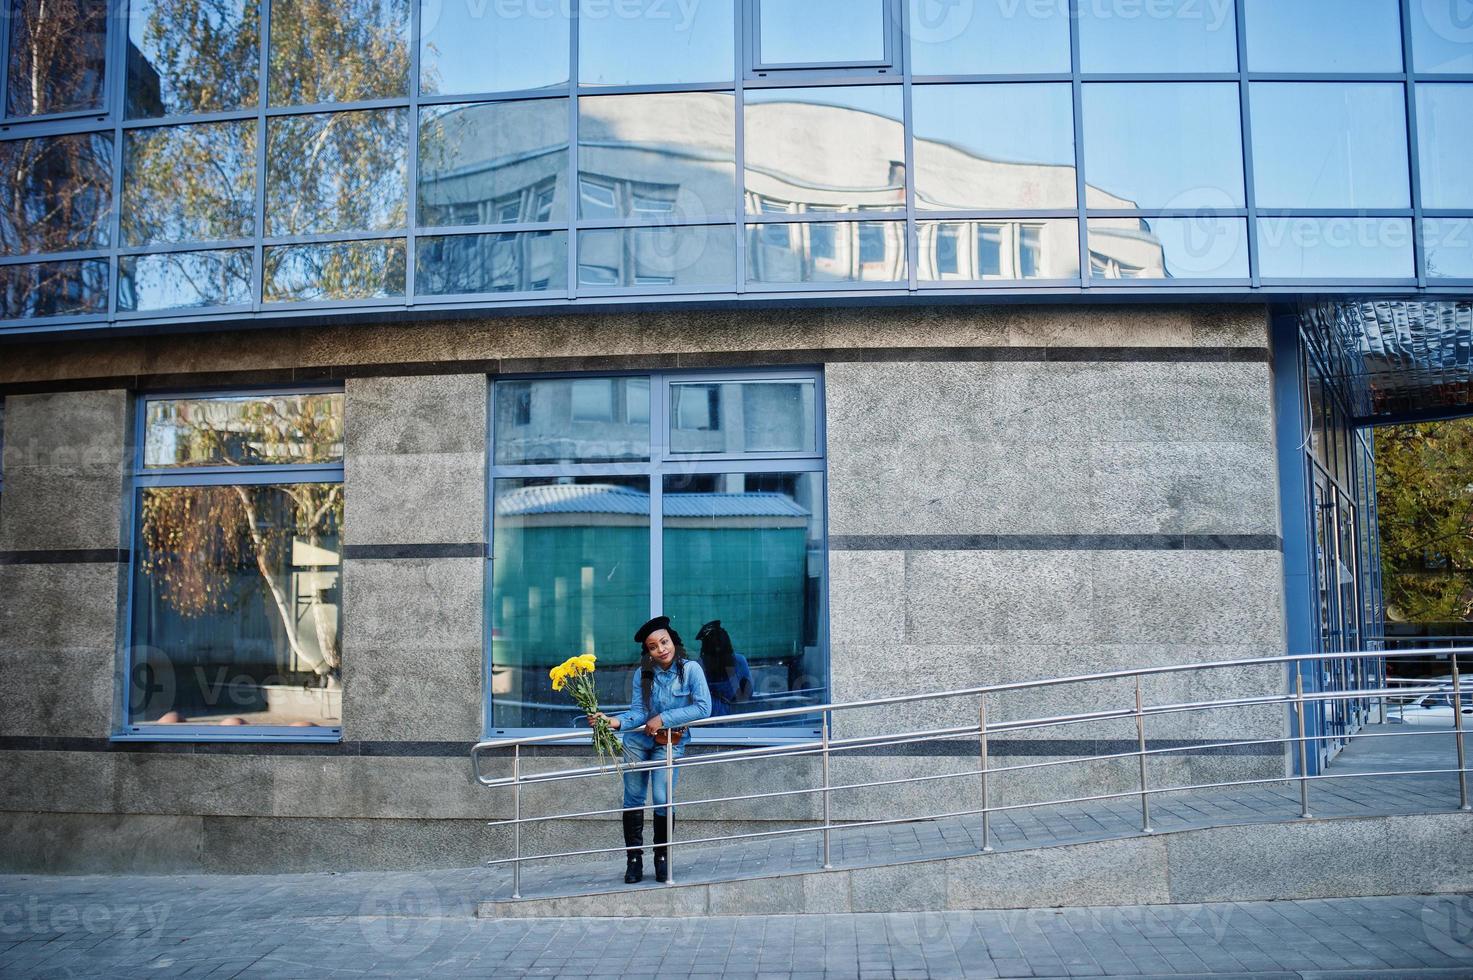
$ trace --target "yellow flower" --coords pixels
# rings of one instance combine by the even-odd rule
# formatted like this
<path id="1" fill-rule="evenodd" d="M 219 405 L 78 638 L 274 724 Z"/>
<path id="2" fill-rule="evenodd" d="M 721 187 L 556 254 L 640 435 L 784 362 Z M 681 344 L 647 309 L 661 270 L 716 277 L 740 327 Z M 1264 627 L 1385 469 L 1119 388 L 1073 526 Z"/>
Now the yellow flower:
<path id="1" fill-rule="evenodd" d="M 552 668 L 550 675 L 552 681 L 553 691 L 560 691 L 564 688 L 567 678 L 566 664 Z"/>

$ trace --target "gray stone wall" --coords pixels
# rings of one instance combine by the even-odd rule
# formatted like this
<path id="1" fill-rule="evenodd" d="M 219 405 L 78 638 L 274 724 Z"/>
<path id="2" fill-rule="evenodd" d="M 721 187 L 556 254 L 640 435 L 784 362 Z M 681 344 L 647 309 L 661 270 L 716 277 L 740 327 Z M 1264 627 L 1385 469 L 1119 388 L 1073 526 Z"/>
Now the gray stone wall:
<path id="1" fill-rule="evenodd" d="M 830 477 L 830 616 L 834 697 L 853 698 L 1282 651 L 1278 551 L 1241 542 L 1278 534 L 1264 309 L 1251 307 L 1089 307 L 691 312 L 324 327 L 7 345 L 0 360 L 0 392 L 7 395 L 5 493 L 0 509 L 0 658 L 10 679 L 0 692 L 0 776 L 13 791 L 0 806 L 0 866 L 27 870 L 150 869 L 261 870 L 470 865 L 505 849 L 506 832 L 484 822 L 508 814 L 508 798 L 473 785 L 465 752 L 482 731 L 486 373 L 800 363 L 825 367 Z M 125 547 L 128 390 L 328 377 L 346 378 L 343 749 L 112 747 L 104 741 L 118 722 L 115 675 L 126 565 L 101 553 Z M 840 819 L 870 819 L 976 805 L 975 777 L 922 783 L 908 791 L 838 791 L 833 810 Z M 679 795 L 691 799 L 816 785 L 818 764 L 808 759 L 690 770 Z M 693 834 L 791 826 L 819 815 L 817 796 L 795 796 L 692 810 Z M 1088 786 L 1133 786 L 1134 761 L 994 777 L 1001 801 L 1054 797 Z M 835 781 L 854 782 L 974 768 L 975 743 L 950 753 L 856 755 L 835 761 Z M 1121 705 L 1134 688 L 1118 683 L 990 701 L 998 720 Z M 975 699 L 923 709 L 841 718 L 839 734 L 976 722 Z M 1282 732 L 1282 712 L 1261 710 L 1229 718 L 1152 720 L 1153 738 Z M 1153 780 L 1283 773 L 1281 757 L 1193 757 L 1153 764 Z M 1175 678 L 1148 682 L 1148 701 L 1281 690 L 1281 674 L 1241 668 L 1210 690 Z M 614 821 L 600 818 L 528 831 L 529 848 L 618 844 Z M 1015 736 L 995 765 L 1066 758 L 1079 731 Z M 527 809 L 568 807 L 566 783 L 527 793 Z M 1089 740 L 1134 738 L 1132 722 L 1096 725 Z M 617 792 L 602 779 L 579 788 L 592 807 Z M 1197 540 L 1194 550 L 1150 543 L 1151 536 Z M 1101 547 L 1101 534 L 1131 538 L 1131 548 Z M 32 443 L 63 452 L 31 457 Z"/>

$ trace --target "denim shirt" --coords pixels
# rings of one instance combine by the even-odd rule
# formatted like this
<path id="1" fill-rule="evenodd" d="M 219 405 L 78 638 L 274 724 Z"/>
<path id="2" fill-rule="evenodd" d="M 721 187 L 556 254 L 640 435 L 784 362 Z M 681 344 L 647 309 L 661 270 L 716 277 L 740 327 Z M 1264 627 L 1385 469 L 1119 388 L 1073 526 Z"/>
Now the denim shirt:
<path id="1" fill-rule="evenodd" d="M 661 715 L 665 728 L 677 728 L 710 715 L 712 708 L 711 695 L 702 666 L 694 660 L 686 660 L 682 677 L 678 677 L 673 662 L 670 667 L 656 670 L 651 688 L 651 705 L 647 708 L 643 703 L 642 676 L 643 668 L 636 669 L 632 676 L 631 700 L 629 709 L 616 717 L 621 721 L 621 732 L 632 732 L 640 729 L 653 715 Z"/>

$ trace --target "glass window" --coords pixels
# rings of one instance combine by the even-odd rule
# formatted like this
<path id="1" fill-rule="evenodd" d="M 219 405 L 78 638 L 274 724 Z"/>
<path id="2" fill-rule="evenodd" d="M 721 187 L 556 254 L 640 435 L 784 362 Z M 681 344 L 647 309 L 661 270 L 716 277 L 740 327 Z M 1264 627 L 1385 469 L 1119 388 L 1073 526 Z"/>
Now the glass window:
<path id="1" fill-rule="evenodd" d="M 102 108 L 106 52 L 108 0 L 5 0 L 9 31 L 6 116 L 23 117 Z"/>
<path id="2" fill-rule="evenodd" d="M 1418 123 L 1419 158 L 1423 207 L 1431 209 L 1473 209 L 1473 84 L 1422 84 L 1416 87 Z"/>
<path id="3" fill-rule="evenodd" d="M 652 375 L 496 381 L 493 389 L 494 433 L 491 512 L 493 549 L 488 616 L 491 628 L 490 714 L 493 729 L 568 728 L 582 722 L 576 706 L 551 690 L 547 670 L 573 653 L 595 654 L 600 701 L 611 713 L 627 706 L 640 651 L 628 637 L 651 615 L 670 615 L 692 658 L 702 657 L 701 626 L 719 619 L 731 642 L 729 651 L 707 643 L 703 659 L 717 716 L 823 702 L 827 692 L 824 481 L 816 375 L 795 372 L 751 376 Z M 740 456 L 695 474 L 688 452 Z M 668 420 L 671 445 L 650 448 L 650 416 Z M 748 728 L 741 737 L 781 737 L 784 727 L 812 729 L 815 719 L 805 718 L 769 732 Z M 759 453 L 800 453 L 808 458 L 761 459 Z"/>
<path id="4" fill-rule="evenodd" d="M 1259 251 L 1261 274 L 1267 278 L 1344 279 L 1411 278 L 1414 274 L 1411 218 L 1325 218 L 1259 218 Z"/>
<path id="5" fill-rule="evenodd" d="M 105 313 L 107 307 L 108 263 L 103 259 L 26 264 L 0 265 L 0 316 L 10 319 Z"/>
<path id="6" fill-rule="evenodd" d="M 252 252 L 246 249 L 216 251 L 181 252 L 119 257 L 118 309 L 127 312 L 249 305 L 251 298 Z"/>
<path id="7" fill-rule="evenodd" d="M 548 670 L 578 652 L 598 656 L 597 684 L 600 704 L 612 712 L 629 705 L 630 679 L 640 654 L 631 639 L 634 630 L 650 616 L 651 503 L 648 477 L 568 476 L 493 480 L 493 547 L 491 608 L 493 724 L 498 728 L 559 728 L 577 724 L 582 715 L 569 699 L 552 691 Z"/>
<path id="8" fill-rule="evenodd" d="M 990 85 L 921 85 L 912 89 L 912 115 L 917 208 L 942 210 L 1075 208 L 1077 201 L 1072 95 L 1068 84 L 998 84 Z"/>
<path id="9" fill-rule="evenodd" d="M 418 237 L 415 293 L 419 295 L 448 295 L 561 291 L 566 289 L 568 280 L 568 235 L 565 230 L 544 232 Z"/>
<path id="10" fill-rule="evenodd" d="M 500 381 L 496 384 L 495 417 L 495 464 L 500 465 L 532 465 L 639 461 L 650 459 L 650 380 L 646 377 L 597 379 L 611 408 L 598 419 L 586 419 L 588 398 L 585 382 L 563 379 Z"/>
<path id="11" fill-rule="evenodd" d="M 395 298 L 404 296 L 406 271 L 406 243 L 402 240 L 364 240 L 360 241 L 269 247 L 264 250 L 265 298 L 266 302 L 301 302 Z"/>
<path id="12" fill-rule="evenodd" d="M 735 268 L 735 226 L 661 226 L 663 227 L 587 230 L 578 232 L 579 285 L 588 291 L 640 288 L 704 289 L 713 290 L 734 288 Z M 582 270 L 586 267 L 594 270 L 585 276 Z"/>
<path id="13" fill-rule="evenodd" d="M 1429 278 L 1473 280 L 1473 218 L 1461 217 L 1454 218 L 1424 219 L 1423 239 L 1426 256 L 1427 274 Z"/>
<path id="14" fill-rule="evenodd" d="M 569 107 L 566 99 L 543 99 L 483 104 L 440 106 L 421 110 L 418 168 L 418 221 L 423 225 L 476 225 L 535 222 L 567 222 Z"/>
<path id="15" fill-rule="evenodd" d="M 127 70 L 126 111 L 129 118 L 149 118 L 255 107 L 258 100 L 259 42 L 259 0 L 212 0 L 204 5 L 197 0 L 131 0 L 128 23 L 130 54 Z"/>
<path id="16" fill-rule="evenodd" d="M 1402 44 L 1399 0 L 1244 0 L 1249 70 L 1259 72 L 1398 72 L 1402 70 Z M 1410 0 L 1415 8 L 1423 0 Z"/>
<path id="17" fill-rule="evenodd" d="M 245 238 L 255 234 L 256 123 L 250 120 L 126 131 L 124 135 L 124 176 L 122 200 L 122 229 L 124 244 L 135 245 Z"/>
<path id="18" fill-rule="evenodd" d="M 1085 72 L 1118 73 L 1160 72 L 1179 73 L 1238 71 L 1235 9 L 1232 0 L 1155 0 L 1149 3 L 1133 4 L 1083 2 L 1079 5 L 1081 69 Z"/>
<path id="19" fill-rule="evenodd" d="M 579 180 L 588 191 L 580 196 L 580 218 L 631 217 L 665 220 L 731 219 L 735 211 L 735 99 L 729 92 L 605 96 L 579 99 Z"/>
<path id="20" fill-rule="evenodd" d="M 1200 215 L 1180 218 L 1092 218 L 1088 220 L 1091 276 L 1096 279 L 1246 279 L 1250 276 L 1246 219 Z"/>
<path id="21" fill-rule="evenodd" d="M 1079 279 L 1078 221 L 1071 219 L 974 219 L 976 220 L 918 223 L 919 254 L 918 279 L 924 282 L 1047 279 Z"/>
<path id="22" fill-rule="evenodd" d="M 408 95 L 410 0 L 272 0 L 270 21 L 269 96 L 271 105 L 303 105 L 400 97 Z"/>
<path id="23" fill-rule="evenodd" d="M 907 279 L 904 224 L 899 222 L 807 222 L 807 223 L 748 225 L 747 264 L 747 282 L 755 284 L 833 283 L 848 282 L 899 282 Z"/>
<path id="24" fill-rule="evenodd" d="M 1233 83 L 1096 83 L 1083 86 L 1087 206 L 1100 209 L 1242 207 L 1244 203 L 1239 89 Z"/>
<path id="25" fill-rule="evenodd" d="M 1404 89 L 1401 85 L 1368 83 L 1255 83 L 1251 88 L 1256 196 L 1259 208 L 1402 208 L 1410 206 Z"/>
<path id="26" fill-rule="evenodd" d="M 324 728 L 335 736 L 341 721 L 342 394 L 320 393 L 144 400 L 144 461 L 151 485 L 138 488 L 127 715 L 131 732 L 157 734 L 156 726 L 283 729 Z M 282 470 L 266 480 L 243 478 L 262 464 L 318 464 L 295 475 Z M 190 465 L 213 468 L 207 476 L 177 470 Z"/>
<path id="27" fill-rule="evenodd" d="M 1410 4 L 1415 70 L 1426 73 L 1473 73 L 1473 16 L 1469 15 L 1466 0 L 1413 0 Z"/>
<path id="28" fill-rule="evenodd" d="M 762 213 L 764 201 L 791 202 L 796 210 L 904 208 L 905 157 L 901 87 L 872 85 L 831 88 L 749 89 L 745 94 L 745 185 L 748 213 Z"/>
<path id="29" fill-rule="evenodd" d="M 737 473 L 665 475 L 662 533 L 663 563 L 663 613 L 690 638 L 686 640 L 691 657 L 700 659 L 713 695 L 713 716 L 736 716 L 748 712 L 821 703 L 826 691 L 827 664 L 820 635 L 823 621 L 824 495 L 822 473 L 741 472 Z M 713 644 L 703 651 L 693 638 L 699 626 L 716 620 L 730 640 L 730 652 Z M 767 722 L 774 727 L 812 728 L 813 717 L 801 716 Z"/>
<path id="30" fill-rule="evenodd" d="M 735 81 L 733 2 L 672 3 L 668 0 L 579 0 L 579 79 L 584 85 L 641 85 Z"/>
<path id="31" fill-rule="evenodd" d="M 342 464 L 344 457 L 342 418 L 344 405 L 343 393 L 326 392 L 215 397 L 147 399 L 144 414 L 144 466 L 149 469 L 188 467 L 229 467 L 298 464 Z"/>
<path id="32" fill-rule="evenodd" d="M 827 64 L 877 64 L 887 62 L 886 35 L 890 21 L 886 0 L 757 0 L 759 26 L 759 63 L 765 66 Z"/>
<path id="33" fill-rule="evenodd" d="M 113 142 L 110 134 L 79 134 L 0 141 L 0 251 L 7 255 L 38 254 L 108 247 L 109 227 Z"/>
<path id="34" fill-rule="evenodd" d="M 671 454 L 789 453 L 813 453 L 817 452 L 816 383 L 810 379 L 731 382 L 684 382 L 671 384 L 670 447 Z"/>
<path id="35" fill-rule="evenodd" d="M 277 236 L 401 228 L 406 222 L 408 127 L 407 109 L 391 109 L 277 117 L 268 123 L 266 220 L 268 236 Z"/>
<path id="36" fill-rule="evenodd" d="M 1070 33 L 1067 4 L 1055 3 L 1005 2 L 959 3 L 954 0 L 910 0 L 909 40 L 912 69 L 916 75 L 1067 73 L 1071 70 Z"/>
<path id="37" fill-rule="evenodd" d="M 421 56 L 420 93 L 427 95 L 455 95 L 537 89 L 568 84 L 570 73 L 570 4 L 532 0 L 516 3 L 470 2 L 421 0 Z"/>

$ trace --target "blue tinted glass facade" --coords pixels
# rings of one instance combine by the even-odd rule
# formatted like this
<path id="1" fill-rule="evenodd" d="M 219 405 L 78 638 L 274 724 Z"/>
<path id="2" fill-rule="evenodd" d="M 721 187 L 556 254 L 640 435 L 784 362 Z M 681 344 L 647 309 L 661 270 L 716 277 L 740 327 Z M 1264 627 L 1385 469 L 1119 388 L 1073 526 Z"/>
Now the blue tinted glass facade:
<path id="1" fill-rule="evenodd" d="M 86 20 L 96 3 L 20 4 L 6 28 L 0 199 L 0 331 L 283 317 L 309 310 L 432 310 L 709 299 L 730 303 L 796 293 L 822 297 L 858 290 L 893 296 L 1111 290 L 1153 295 L 1183 285 L 1214 295 L 1467 286 L 1468 249 L 1458 234 L 1473 217 L 1466 161 L 1473 99 L 1473 42 L 1452 4 L 1397 1 L 968 4 L 886 0 L 846 7 L 844 29 L 814 36 L 812 19 L 837 5 L 724 0 L 682 6 L 658 0 L 474 3 L 463 0 L 221 0 L 130 0 L 104 24 Z M 98 41 L 45 65 L 28 56 L 39 37 L 85 21 Z"/>

